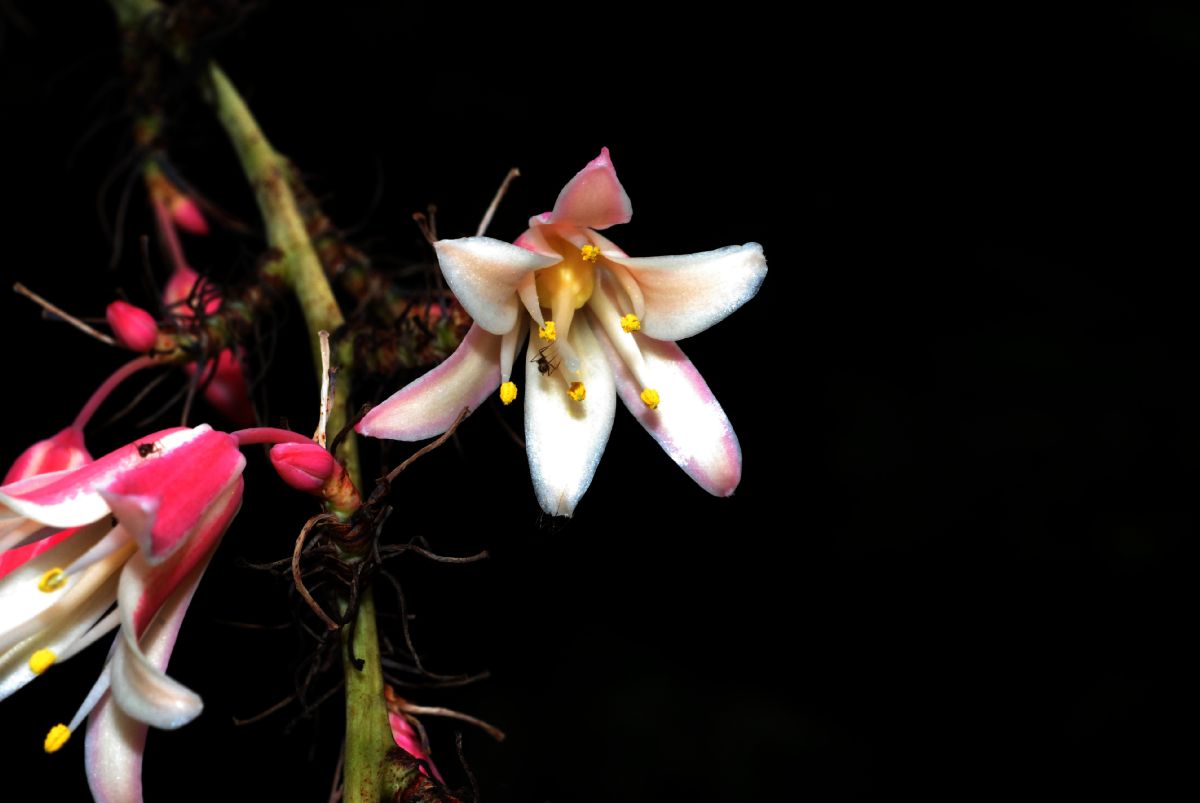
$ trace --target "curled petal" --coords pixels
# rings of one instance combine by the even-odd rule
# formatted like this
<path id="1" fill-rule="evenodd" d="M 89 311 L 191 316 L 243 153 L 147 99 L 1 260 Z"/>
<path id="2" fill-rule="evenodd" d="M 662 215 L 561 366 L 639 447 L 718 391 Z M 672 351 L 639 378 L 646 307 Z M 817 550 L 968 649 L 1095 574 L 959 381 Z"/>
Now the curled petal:
<path id="1" fill-rule="evenodd" d="M 570 516 L 592 480 L 610 433 L 615 412 L 615 392 L 613 379 L 601 347 L 586 318 L 579 317 L 570 328 L 569 339 L 581 361 L 580 373 L 586 389 L 586 396 L 581 402 L 569 398 L 561 369 L 548 376 L 540 373 L 536 364 L 526 361 L 526 381 L 525 430 L 528 456 L 534 489 L 543 510 L 553 515 Z M 539 348 L 537 331 L 530 330 L 529 353 L 536 354 Z"/>
<path id="2" fill-rule="evenodd" d="M 516 323 L 519 310 L 517 290 L 521 280 L 527 273 L 559 263 L 562 257 L 545 255 L 511 244 L 485 237 L 469 237 L 459 239 L 438 241 L 435 245 L 438 260 L 448 285 L 477 324 L 489 332 L 499 335 L 511 330 Z"/>
<path id="3" fill-rule="evenodd" d="M 751 243 L 691 255 L 639 258 L 605 257 L 613 263 L 627 268 L 637 281 L 643 294 L 645 312 L 641 331 L 651 338 L 672 341 L 695 335 L 728 316 L 756 294 L 768 270 L 760 244 Z"/>
<path id="4" fill-rule="evenodd" d="M 632 210 L 629 198 L 617 177 L 607 148 L 603 148 L 600 154 L 571 179 L 560 193 L 556 201 L 550 220 L 557 223 L 569 223 L 586 228 L 601 229 L 631 220 Z"/>
<path id="5" fill-rule="evenodd" d="M 17 459 L 4 477 L 2 484 L 6 485 L 35 475 L 75 468 L 93 461 L 86 448 L 82 430 L 73 426 L 65 429 L 50 438 L 40 441 L 26 449 Z"/>
<path id="6" fill-rule="evenodd" d="M 131 558 L 122 572 L 118 590 L 118 608 L 121 614 L 121 633 L 110 663 L 111 695 L 122 711 L 137 720 L 164 729 L 178 728 L 195 718 L 204 706 L 198 695 L 169 677 L 143 650 L 139 640 L 156 617 L 181 620 L 188 603 L 218 542 L 239 508 L 242 495 L 242 480 L 238 478 L 204 516 L 186 546 L 169 563 L 153 566 L 140 553 Z M 177 621 L 172 628 L 178 630 Z"/>
<path id="7" fill-rule="evenodd" d="M 122 636 L 118 640 L 110 665 L 112 698 L 122 711 L 136 720 L 163 729 L 175 729 L 195 719 L 203 710 L 203 702 L 197 694 L 165 674 L 138 647 Z"/>
<path id="8" fill-rule="evenodd" d="M 618 393 L 625 405 L 675 462 L 704 489 L 717 496 L 730 496 L 738 485 L 741 475 L 741 452 L 739 443 L 726 415 L 701 376 L 676 344 L 632 334 L 641 352 L 645 365 L 645 374 L 662 400 L 655 409 L 650 409 L 639 397 L 644 389 L 603 334 L 601 340 L 616 377 Z"/>
<path id="9" fill-rule="evenodd" d="M 85 759 L 89 786 L 97 803 L 137 803 L 142 800 L 141 766 L 148 726 L 125 713 L 114 703 L 111 693 L 106 695 L 89 716 L 85 744 Z M 179 587 L 164 606 L 158 618 L 142 637 L 140 644 L 145 660 L 160 672 L 165 671 L 188 605 L 198 583 L 201 572 L 197 571 L 196 582 Z"/>
<path id="10" fill-rule="evenodd" d="M 417 379 L 371 410 L 355 427 L 358 433 L 371 437 L 410 441 L 433 437 L 446 431 L 465 407 L 473 410 L 500 386 L 500 337 L 490 333 L 475 322 L 454 353 L 436 368 Z"/>

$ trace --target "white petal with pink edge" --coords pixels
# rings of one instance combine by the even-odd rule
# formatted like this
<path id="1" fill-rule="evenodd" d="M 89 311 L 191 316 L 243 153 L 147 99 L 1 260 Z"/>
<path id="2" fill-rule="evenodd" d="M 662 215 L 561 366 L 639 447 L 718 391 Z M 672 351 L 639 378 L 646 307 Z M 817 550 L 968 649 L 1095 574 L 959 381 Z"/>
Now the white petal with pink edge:
<path id="1" fill-rule="evenodd" d="M 475 409 L 500 385 L 500 337 L 489 333 L 477 324 L 473 324 L 456 351 L 439 366 L 415 380 L 372 409 L 355 428 L 359 434 L 377 438 L 411 441 L 433 437 L 446 431 L 464 408 Z"/>
<path id="2" fill-rule="evenodd" d="M 676 344 L 633 334 L 644 361 L 646 375 L 660 399 L 657 409 L 650 409 L 641 399 L 640 394 L 645 389 L 630 370 L 609 341 L 602 341 L 616 377 L 617 391 L 625 405 L 675 462 L 704 489 L 717 496 L 730 496 L 738 485 L 741 475 L 741 452 L 738 440 L 723 410 L 696 369 Z"/>
<path id="3" fill-rule="evenodd" d="M 493 334 L 499 335 L 511 330 L 516 322 L 520 307 L 517 290 L 522 278 L 533 271 L 561 262 L 561 257 L 543 255 L 512 244 L 486 237 L 468 237 L 454 240 L 440 240 L 434 244 L 440 266 L 448 285 L 477 324 Z"/>
<path id="4" fill-rule="evenodd" d="M 553 515 L 570 516 L 592 480 L 610 433 L 615 412 L 615 389 L 612 375 L 601 347 L 586 318 L 580 316 L 571 328 L 569 338 L 581 362 L 580 380 L 586 385 L 586 399 L 576 402 L 568 396 L 562 368 L 548 376 L 540 373 L 536 363 L 527 362 L 526 373 L 525 433 L 530 470 L 535 492 L 543 510 Z M 539 347 L 536 331 L 530 331 L 529 353 L 536 354 Z"/>
<path id="5" fill-rule="evenodd" d="M 603 148 L 599 156 L 592 160 L 564 186 L 557 199 L 550 220 L 560 223 L 569 223 L 583 227 L 599 229 L 628 222 L 632 215 L 631 203 L 628 196 L 617 177 L 607 148 Z"/>
<path id="6" fill-rule="evenodd" d="M 652 338 L 671 341 L 686 338 L 703 331 L 731 314 L 756 294 L 768 270 L 761 245 L 751 243 L 688 255 L 640 258 L 606 257 L 613 263 L 626 267 L 637 281 L 643 295 L 645 312 L 641 332 Z"/>
<path id="7" fill-rule="evenodd" d="M 115 704 L 110 692 L 89 715 L 85 743 L 85 760 L 88 779 L 93 796 L 98 803 L 139 803 L 142 799 L 141 775 L 143 752 L 148 726 L 125 713 Z M 198 583 L 194 582 L 180 587 L 165 603 L 158 617 L 141 639 L 140 646 L 146 660 L 160 672 L 165 671 L 188 605 Z M 196 572 L 197 582 L 203 569 Z"/>

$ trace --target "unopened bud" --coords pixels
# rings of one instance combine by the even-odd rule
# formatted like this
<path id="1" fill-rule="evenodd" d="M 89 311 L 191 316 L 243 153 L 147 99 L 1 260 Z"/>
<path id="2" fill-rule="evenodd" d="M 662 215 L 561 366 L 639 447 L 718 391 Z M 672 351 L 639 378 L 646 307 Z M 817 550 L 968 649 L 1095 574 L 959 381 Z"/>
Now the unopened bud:
<path id="1" fill-rule="evenodd" d="M 320 494 L 326 482 L 334 474 L 336 462 L 332 455 L 323 447 L 315 443 L 288 442 L 275 445 L 270 449 L 270 460 L 280 476 L 289 486 L 308 494 Z"/>
<path id="2" fill-rule="evenodd" d="M 123 346 L 133 351 L 143 353 L 152 349 L 157 339 L 158 325 L 154 318 L 145 310 L 123 301 L 117 300 L 108 305 L 106 312 L 106 318 L 118 342 Z"/>
<path id="3" fill-rule="evenodd" d="M 209 229 L 207 222 L 196 203 L 190 198 L 182 194 L 175 194 L 169 202 L 169 211 L 174 222 L 177 226 L 195 235 L 204 235 L 208 233 Z"/>

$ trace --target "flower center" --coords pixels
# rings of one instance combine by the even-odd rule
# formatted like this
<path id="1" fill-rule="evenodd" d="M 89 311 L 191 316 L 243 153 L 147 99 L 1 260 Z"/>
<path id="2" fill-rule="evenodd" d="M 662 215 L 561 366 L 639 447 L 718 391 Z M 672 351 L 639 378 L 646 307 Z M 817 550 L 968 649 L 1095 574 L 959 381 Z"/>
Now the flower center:
<path id="1" fill-rule="evenodd" d="M 563 256 L 563 260 L 557 265 L 539 270 L 535 274 L 535 286 L 541 305 L 555 310 L 555 317 L 560 317 L 558 310 L 569 304 L 572 310 L 579 309 L 591 298 L 595 285 L 595 262 L 598 250 L 587 244 L 581 249 L 564 240 L 557 240 L 551 243 Z"/>

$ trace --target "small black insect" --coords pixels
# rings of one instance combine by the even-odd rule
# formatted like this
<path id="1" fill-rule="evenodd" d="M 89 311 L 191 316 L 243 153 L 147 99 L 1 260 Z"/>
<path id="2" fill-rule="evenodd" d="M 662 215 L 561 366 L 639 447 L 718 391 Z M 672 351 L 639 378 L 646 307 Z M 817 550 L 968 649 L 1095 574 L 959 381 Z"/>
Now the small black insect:
<path id="1" fill-rule="evenodd" d="M 553 356 L 548 358 L 545 352 L 552 347 L 552 344 L 548 344 L 539 349 L 536 357 L 529 361 L 537 364 L 539 373 L 546 376 L 550 375 L 559 367 L 560 361 L 557 357 Z"/>
<path id="2" fill-rule="evenodd" d="M 141 443 L 137 444 L 137 450 L 140 457 L 145 458 L 152 454 L 157 452 L 161 448 L 157 442 L 153 442 L 151 443 Z"/>

